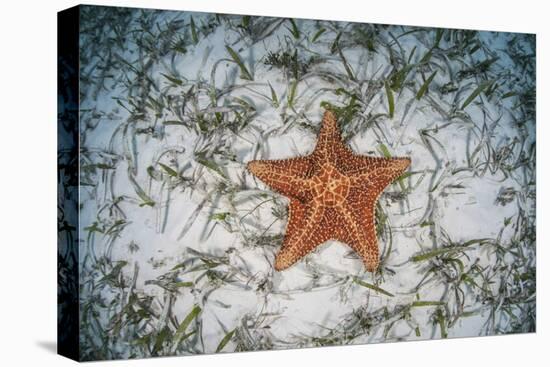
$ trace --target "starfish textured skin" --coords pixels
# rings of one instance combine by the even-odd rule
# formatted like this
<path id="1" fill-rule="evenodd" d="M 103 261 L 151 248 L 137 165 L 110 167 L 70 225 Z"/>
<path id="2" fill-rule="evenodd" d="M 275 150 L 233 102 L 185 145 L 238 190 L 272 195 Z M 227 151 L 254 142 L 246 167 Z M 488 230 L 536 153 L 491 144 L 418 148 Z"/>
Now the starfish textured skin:
<path id="1" fill-rule="evenodd" d="M 275 191 L 285 196 L 290 200 L 288 222 L 281 249 L 275 259 L 275 269 L 279 271 L 288 268 L 315 248 L 328 240 L 336 240 L 347 244 L 360 255 L 368 271 L 373 272 L 379 267 L 379 253 L 375 221 L 375 208 L 379 197 L 385 188 L 403 173 L 411 163 L 410 157 L 385 158 L 357 155 L 342 141 L 336 118 L 333 112 L 327 110 L 324 114 L 321 128 L 315 149 L 311 154 L 303 157 L 275 160 L 252 160 L 247 165 L 248 170 Z"/>

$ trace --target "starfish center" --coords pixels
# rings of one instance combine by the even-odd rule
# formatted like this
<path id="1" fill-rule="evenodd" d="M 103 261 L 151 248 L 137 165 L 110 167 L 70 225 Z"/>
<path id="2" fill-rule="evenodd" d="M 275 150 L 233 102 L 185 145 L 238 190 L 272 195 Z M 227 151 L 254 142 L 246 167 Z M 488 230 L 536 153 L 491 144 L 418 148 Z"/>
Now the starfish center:
<path id="1" fill-rule="evenodd" d="M 349 193 L 351 183 L 350 178 L 340 173 L 335 166 L 329 163 L 324 163 L 318 174 L 312 178 L 313 186 L 313 194 L 316 201 L 322 203 L 322 205 L 331 207 L 340 205 L 344 203 Z"/>

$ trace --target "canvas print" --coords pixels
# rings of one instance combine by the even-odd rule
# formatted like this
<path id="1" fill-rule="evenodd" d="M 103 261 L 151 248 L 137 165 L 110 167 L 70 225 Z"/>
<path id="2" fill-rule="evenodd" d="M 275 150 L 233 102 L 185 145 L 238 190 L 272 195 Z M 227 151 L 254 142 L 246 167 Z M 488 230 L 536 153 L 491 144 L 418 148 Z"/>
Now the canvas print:
<path id="1" fill-rule="evenodd" d="M 79 6 L 59 13 L 58 287 L 58 346 L 60 354 L 85 361 L 348 345 L 535 332 L 536 326 L 536 142 L 535 35 L 503 32 L 128 8 Z"/>

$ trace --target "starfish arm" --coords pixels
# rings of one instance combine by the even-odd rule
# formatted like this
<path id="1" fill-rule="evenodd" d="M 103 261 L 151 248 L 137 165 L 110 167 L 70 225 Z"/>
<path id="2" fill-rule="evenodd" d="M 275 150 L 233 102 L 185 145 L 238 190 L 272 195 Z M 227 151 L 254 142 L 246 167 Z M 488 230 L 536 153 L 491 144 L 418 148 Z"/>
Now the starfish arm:
<path id="1" fill-rule="evenodd" d="M 279 271 L 288 268 L 311 251 L 316 247 L 329 239 L 330 235 L 325 226 L 322 225 L 325 209 L 321 206 L 316 204 L 309 206 L 300 203 L 296 200 L 290 202 L 294 205 L 290 209 L 287 231 L 284 238 L 282 247 L 275 259 L 275 269 Z"/>
<path id="2" fill-rule="evenodd" d="M 306 206 L 299 200 L 294 198 L 290 198 L 290 203 L 288 209 L 288 220 L 286 228 L 283 246 L 293 237 L 299 232 L 302 225 L 304 217 L 306 213 Z"/>
<path id="3" fill-rule="evenodd" d="M 309 184 L 307 177 L 311 169 L 311 164 L 308 157 L 295 158 L 278 160 L 256 160 L 250 161 L 247 165 L 247 169 L 254 175 L 274 190 L 284 195 L 299 198 L 305 198 Z"/>
<path id="4" fill-rule="evenodd" d="M 359 162 L 350 169 L 351 165 L 348 165 L 348 172 L 345 173 L 352 178 L 352 185 L 356 186 L 360 186 L 371 191 L 381 192 L 387 186 L 400 176 L 407 169 L 411 162 L 410 158 L 389 158 L 367 157 L 355 156 L 354 158 Z"/>
<path id="5" fill-rule="evenodd" d="M 374 203 L 367 202 L 363 208 L 359 209 L 343 205 L 338 208 L 338 213 L 343 220 L 343 230 L 340 235 L 340 240 L 348 245 L 362 258 L 367 270 L 372 273 L 378 268 L 379 262 L 379 253 L 374 216 Z"/>
<path id="6" fill-rule="evenodd" d="M 341 157 L 350 155 L 351 151 L 343 143 L 337 122 L 336 117 L 333 112 L 327 110 L 324 114 L 320 131 L 315 149 L 313 153 L 314 161 L 321 164 L 325 162 L 335 164 L 337 164 Z"/>

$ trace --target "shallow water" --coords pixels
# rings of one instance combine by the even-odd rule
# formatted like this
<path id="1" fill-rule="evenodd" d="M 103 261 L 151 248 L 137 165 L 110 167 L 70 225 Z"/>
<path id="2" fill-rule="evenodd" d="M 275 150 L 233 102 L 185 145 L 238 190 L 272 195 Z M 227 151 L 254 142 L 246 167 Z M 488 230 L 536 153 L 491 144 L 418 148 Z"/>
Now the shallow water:
<path id="1" fill-rule="evenodd" d="M 535 40 L 534 35 L 268 18 L 114 8 L 83 7 L 80 38 L 80 270 L 81 352 L 83 360 L 222 352 L 486 335 L 535 331 Z M 382 265 L 376 274 L 366 273 L 362 261 L 344 244 L 334 241 L 325 243 L 289 269 L 278 273 L 272 268 L 287 222 L 287 199 L 275 193 L 244 169 L 249 160 L 287 158 L 309 154 L 313 149 L 324 108 L 336 108 L 345 142 L 358 154 L 411 156 L 410 172 L 385 189 L 376 212 Z"/>

